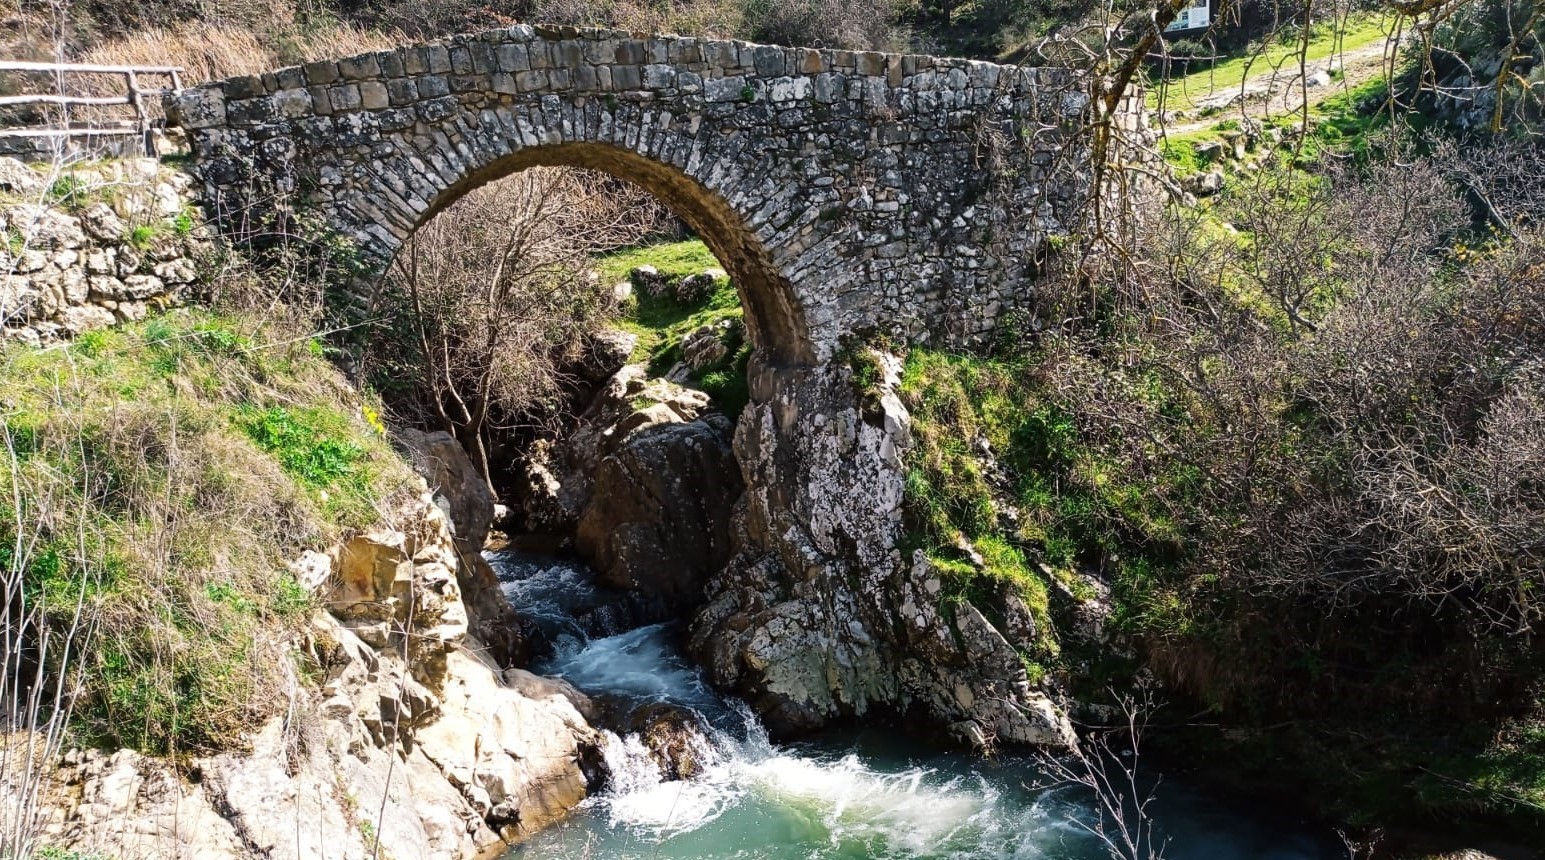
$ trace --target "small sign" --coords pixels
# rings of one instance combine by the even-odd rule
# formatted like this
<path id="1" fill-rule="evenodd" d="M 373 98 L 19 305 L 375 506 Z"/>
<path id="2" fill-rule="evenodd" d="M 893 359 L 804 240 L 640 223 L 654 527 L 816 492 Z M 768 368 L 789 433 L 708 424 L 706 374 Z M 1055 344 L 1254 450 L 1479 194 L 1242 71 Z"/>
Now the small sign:
<path id="1" fill-rule="evenodd" d="M 1210 23 L 1210 0 L 1194 0 L 1188 8 L 1182 10 L 1172 22 L 1165 28 L 1165 32 L 1207 28 Z"/>

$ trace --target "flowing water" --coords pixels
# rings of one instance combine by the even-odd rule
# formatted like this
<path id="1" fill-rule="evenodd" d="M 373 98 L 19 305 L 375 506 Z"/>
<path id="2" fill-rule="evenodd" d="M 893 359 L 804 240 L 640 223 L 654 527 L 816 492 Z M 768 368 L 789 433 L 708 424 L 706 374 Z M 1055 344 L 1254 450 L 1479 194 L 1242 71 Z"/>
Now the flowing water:
<path id="1" fill-rule="evenodd" d="M 501 554 L 491 558 L 513 603 L 551 641 L 554 652 L 534 669 L 564 678 L 586 693 L 632 702 L 666 702 L 691 708 L 707 727 L 696 754 L 704 768 L 692 779 L 666 782 L 637 736 L 609 735 L 605 756 L 611 776 L 607 789 L 585 801 L 570 820 L 511 850 L 509 860 L 953 860 L 1103 860 L 1110 857 L 1092 831 L 1099 826 L 1094 798 L 1079 786 L 1054 786 L 1029 757 L 1002 756 L 990 761 L 962 752 L 928 749 L 902 736 L 877 729 L 834 733 L 815 743 L 774 744 L 746 705 L 717 695 L 675 645 L 675 631 L 665 624 L 627 630 L 581 566 L 547 560 Z M 1329 860 L 1340 856 L 1329 841 L 1300 824 L 1205 797 L 1164 781 L 1151 808 L 1169 860 Z"/>

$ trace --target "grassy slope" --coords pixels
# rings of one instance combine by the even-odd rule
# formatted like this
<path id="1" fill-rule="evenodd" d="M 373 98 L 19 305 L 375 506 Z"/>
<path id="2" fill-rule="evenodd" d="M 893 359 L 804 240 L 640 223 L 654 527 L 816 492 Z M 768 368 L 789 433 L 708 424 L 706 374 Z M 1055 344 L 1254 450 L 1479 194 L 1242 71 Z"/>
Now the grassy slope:
<path id="1" fill-rule="evenodd" d="M 1270 74 L 1278 68 L 1297 66 L 1301 44 L 1296 38 L 1286 43 L 1277 43 L 1220 61 L 1212 66 L 1169 81 L 1155 83 L 1146 95 L 1149 110 L 1193 110 L 1198 101 L 1239 88 L 1248 77 Z M 1313 63 L 1367 46 L 1390 36 L 1391 20 L 1380 16 L 1359 16 L 1349 20 L 1344 28 L 1315 27 L 1304 55 L 1304 62 Z"/>
<path id="2" fill-rule="evenodd" d="M 914 447 L 908 454 L 906 509 L 909 540 L 929 553 L 950 578 L 944 600 L 971 600 L 992 617 L 990 594 L 998 581 L 1016 585 L 1047 635 L 1025 658 L 1033 672 L 1083 666 L 1073 679 L 1075 696 L 1099 698 L 1108 679 L 1120 685 L 1135 667 L 1109 654 L 1062 653 L 1047 595 L 1057 581 L 1079 593 L 1073 571 L 1098 567 L 1113 586 L 1112 628 L 1126 636 L 1206 642 L 1205 610 L 1190 605 L 1168 572 L 1184 559 L 1191 539 L 1158 495 L 1172 499 L 1198 478 L 1193 471 L 1157 460 L 1144 477 L 1084 434 L 1070 409 L 1077 408 L 1039 385 L 1035 368 L 1042 357 L 966 356 L 914 348 L 907 357 L 901 394 L 911 413 Z M 1221 733 L 1215 721 L 1173 727 L 1152 741 L 1174 762 L 1200 768 L 1247 791 L 1294 796 L 1330 819 L 1365 828 L 1437 820 L 1447 829 L 1464 820 L 1491 827 L 1504 820 L 1512 833 L 1545 833 L 1545 725 L 1521 721 L 1492 736 L 1457 726 L 1411 726 L 1400 720 L 1349 725 L 1277 715 L 1269 729 L 1234 725 Z M 1138 379 L 1140 394 L 1158 414 L 1175 408 L 1161 387 Z M 963 562 L 956 541 L 964 536 L 987 562 L 980 571 Z M 999 477 L 992 476 L 979 452 L 983 442 L 992 450 Z"/>
<path id="3" fill-rule="evenodd" d="M 928 521 L 947 511 L 948 525 L 969 536 L 973 520 L 1043 571 L 1099 562 L 1113 577 L 1116 628 L 1137 636 L 1195 638 L 1196 612 L 1186 595 L 1166 588 L 1164 571 L 1184 556 L 1188 542 L 1180 528 L 1143 504 L 1144 487 L 1125 478 L 1120 463 L 1105 460 L 1061 411 L 1055 393 L 1036 390 L 1033 361 L 1015 367 L 1001 359 L 914 353 L 908 360 L 909 379 L 921 368 L 945 369 L 966 395 L 965 399 L 938 398 L 937 386 L 908 384 L 916 439 L 908 497 L 909 514 L 926 530 Z M 1545 837 L 1545 720 L 1520 718 L 1503 726 L 1425 725 L 1394 717 L 1388 720 L 1298 720 L 1279 713 L 1268 728 L 1183 727 L 1154 737 L 1175 762 L 1199 767 L 1253 792 L 1270 785 L 1283 796 L 1299 797 L 1328 818 L 1358 827 L 1398 827 L 1532 839 Z M 1387 80 L 1379 78 L 1329 96 L 1310 106 L 1310 130 L 1295 161 L 1286 149 L 1262 164 L 1264 171 L 1311 168 L 1294 176 L 1303 184 L 1323 181 L 1311 170 L 1322 157 L 1357 157 L 1375 146 L 1391 115 L 1371 110 L 1388 94 Z M 968 442 L 988 437 L 1000 461 L 1010 464 L 1020 518 L 1004 522 L 990 503 Z M 1164 141 L 1165 159 L 1182 174 L 1205 168 L 1195 157 L 1195 145 L 1238 127 L 1235 121 Z M 1271 305 L 1223 268 L 1216 284 L 1233 306 L 1257 316 L 1263 325 L 1279 326 Z M 1227 244 L 1250 242 L 1249 235 L 1220 231 L 1204 241 Z M 1188 476 L 1161 472 L 1158 478 L 1183 488 Z M 1296 113 L 1266 121 L 1283 128 L 1301 119 Z M 1167 411 L 1163 390 L 1154 390 L 1153 409 Z M 1219 220 L 1209 215 L 1198 222 L 1203 229 L 1218 226 Z M 1422 122 L 1419 115 L 1398 118 L 1406 126 Z"/>
<path id="4" fill-rule="evenodd" d="M 699 327 L 724 323 L 742 326 L 744 317 L 737 291 L 727 278 L 719 279 L 713 292 L 702 300 L 688 305 L 666 296 L 650 296 L 637 291 L 619 327 L 639 337 L 631 361 L 649 363 L 652 373 L 665 374 L 680 358 L 681 341 Z M 627 281 L 629 272 L 640 266 L 653 266 L 664 276 L 674 280 L 710 269 L 721 269 L 715 257 L 701 241 L 694 239 L 626 249 L 597 260 L 597 268 L 603 277 L 613 282 Z M 710 394 L 721 410 L 734 418 L 750 399 L 744 376 L 750 348 L 744 337 L 725 359 L 697 374 L 692 384 Z"/>
<path id="5" fill-rule="evenodd" d="M 1388 113 L 1363 111 L 1364 105 L 1379 104 L 1388 96 L 1389 86 L 1387 79 L 1380 76 L 1348 90 L 1338 92 L 1310 105 L 1308 112 L 1309 132 L 1298 155 L 1301 166 L 1312 166 L 1325 152 L 1358 153 L 1367 147 L 1370 134 L 1388 124 Z M 1166 162 L 1182 176 L 1208 169 L 1213 165 L 1204 164 L 1197 154 L 1199 147 L 1209 142 L 1222 140 L 1226 132 L 1238 130 L 1240 126 L 1238 119 L 1227 119 L 1207 128 L 1166 136 L 1159 143 L 1160 151 Z M 1297 111 L 1266 119 L 1263 125 L 1285 130 L 1301 122 L 1304 116 Z"/>
<path id="6" fill-rule="evenodd" d="M 185 309 L 40 351 L 12 344 L 0 352 L 0 405 L 9 456 L 0 461 L 0 487 L 9 503 L 0 512 L 0 562 L 21 573 L 27 598 L 49 615 L 54 636 L 63 632 L 78 600 L 97 625 L 73 665 L 84 685 L 73 723 L 80 742 L 168 753 L 216 749 L 239 742 L 240 733 L 283 703 L 274 686 L 282 680 L 287 636 L 303 623 L 311 598 L 283 565 L 305 548 L 321 548 L 347 531 L 369 525 L 411 475 L 387 444 L 375 412 L 322 357 L 319 344 L 245 320 Z"/>

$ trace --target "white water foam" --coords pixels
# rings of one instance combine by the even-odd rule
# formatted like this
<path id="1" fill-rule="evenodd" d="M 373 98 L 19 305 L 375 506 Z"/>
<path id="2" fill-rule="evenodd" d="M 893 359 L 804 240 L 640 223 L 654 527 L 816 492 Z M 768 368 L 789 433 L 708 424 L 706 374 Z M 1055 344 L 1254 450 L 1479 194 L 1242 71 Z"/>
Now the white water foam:
<path id="1" fill-rule="evenodd" d="M 719 700 L 705 684 L 699 671 L 689 663 L 672 647 L 668 625 L 656 624 L 613 636 L 588 640 L 572 636 L 561 637 L 555 645 L 555 655 L 546 663 L 545 670 L 563 677 L 583 690 L 602 691 L 638 700 L 674 702 L 702 710 L 719 708 Z"/>
<path id="2" fill-rule="evenodd" d="M 879 857 L 932 857 L 948 845 L 980 846 L 980 836 L 1002 827 L 999 792 L 981 778 L 947 777 L 932 769 L 914 766 L 891 774 L 874 770 L 856 755 L 810 756 L 773 748 L 759 722 L 741 704 L 737 707 L 747 724 L 744 739 L 718 729 L 698 753 L 705 770 L 693 779 L 666 783 L 637 736 L 610 737 L 605 757 L 613 779 L 606 792 L 591 801 L 614 827 L 626 828 L 641 840 L 657 843 L 702 828 L 739 804 L 757 804 L 781 809 L 804 823 L 811 841 Z"/>

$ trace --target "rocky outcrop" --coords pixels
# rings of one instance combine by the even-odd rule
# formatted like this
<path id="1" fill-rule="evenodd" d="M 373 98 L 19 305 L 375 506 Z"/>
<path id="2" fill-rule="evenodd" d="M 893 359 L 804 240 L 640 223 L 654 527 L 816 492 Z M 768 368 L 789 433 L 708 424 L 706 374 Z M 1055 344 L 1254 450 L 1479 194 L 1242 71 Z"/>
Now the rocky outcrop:
<path id="1" fill-rule="evenodd" d="M 593 495 L 596 468 L 607 457 L 615 453 L 631 434 L 660 425 L 693 422 L 707 415 L 711 407 L 707 394 L 650 378 L 644 365 L 627 365 L 606 380 L 576 420 L 572 429 L 560 439 L 539 441 L 528 454 L 521 503 L 529 532 L 572 535 Z"/>
<path id="2" fill-rule="evenodd" d="M 637 620 L 662 620 L 691 610 L 701 602 L 705 580 L 724 566 L 731 556 L 730 511 L 742 491 L 741 474 L 729 441 L 732 429 L 728 420 L 712 410 L 706 394 L 648 376 L 643 365 L 626 366 L 607 381 L 568 436 L 550 445 L 538 446 L 528 461 L 525 509 L 531 526 L 573 534 L 576 548 L 605 583 L 631 592 Z"/>
<path id="3" fill-rule="evenodd" d="M 495 502 L 486 482 L 473 465 L 463 446 L 451 435 L 442 431 L 426 432 L 407 429 L 399 437 L 416 469 L 429 485 L 435 502 L 451 524 L 459 565 L 455 567 L 462 598 L 466 605 L 470 631 L 488 650 L 487 655 L 500 666 L 523 664 L 529 655 L 516 612 L 506 599 L 496 575 L 481 554 L 494 516 Z"/>
<path id="4" fill-rule="evenodd" d="M 729 421 L 716 414 L 704 420 L 646 426 L 635 431 L 597 465 L 592 496 L 579 521 L 575 545 L 606 584 L 631 592 L 647 621 L 674 617 L 700 604 L 705 580 L 724 566 L 731 554 L 728 512 L 742 491 L 739 470 L 729 444 Z"/>
<path id="5" fill-rule="evenodd" d="M 299 568 L 327 570 L 320 594 L 325 606 L 298 647 L 313 682 L 292 679 L 286 715 L 257 728 L 247 740 L 250 749 L 190 760 L 182 767 L 129 752 L 67 754 L 48 791 L 46 844 L 114 858 L 286 858 L 469 857 L 550 824 L 586 795 L 602 741 L 571 698 L 536 683 L 509 684 L 486 658 L 484 645 L 467 634 L 467 616 L 456 577 L 457 549 L 445 512 L 427 492 L 390 527 L 367 532 L 326 554 L 311 554 Z"/>
<path id="6" fill-rule="evenodd" d="M 213 250 L 208 230 L 185 215 L 191 178 L 179 172 L 162 172 L 154 160 L 143 159 L 109 163 L 99 169 L 65 172 L 46 189 L 35 171 L 11 159 L 0 159 L 0 187 L 27 202 L 0 203 L 0 235 L 7 240 L 0 248 L 0 332 L 35 345 L 142 318 L 151 310 L 180 302 L 193 287 L 199 262 Z"/>
<path id="7" fill-rule="evenodd" d="M 443 431 L 425 432 L 409 428 L 401 431 L 400 438 L 410 457 L 416 470 L 429 485 L 435 501 L 448 518 L 458 547 L 480 553 L 486 539 L 494 516 L 494 497 L 486 482 L 476 469 L 465 449 L 453 436 Z"/>
<path id="8" fill-rule="evenodd" d="M 836 363 L 814 368 L 752 367 L 753 404 L 741 419 L 734 445 L 749 487 L 736 517 L 737 556 L 710 585 L 709 600 L 694 620 L 690 646 L 716 682 L 746 695 L 774 731 L 809 731 L 831 720 L 883 708 L 912 712 L 948 727 L 960 740 L 1065 746 L 1072 742 L 1072 728 L 1058 707 L 1031 683 L 1016 647 L 969 603 L 944 616 L 939 579 L 924 559 L 902 557 L 903 452 L 910 443 L 908 414 L 893 392 L 900 362 L 875 354 L 886 375 L 875 391 L 858 392 L 848 367 Z"/>

